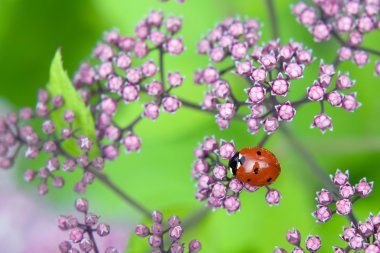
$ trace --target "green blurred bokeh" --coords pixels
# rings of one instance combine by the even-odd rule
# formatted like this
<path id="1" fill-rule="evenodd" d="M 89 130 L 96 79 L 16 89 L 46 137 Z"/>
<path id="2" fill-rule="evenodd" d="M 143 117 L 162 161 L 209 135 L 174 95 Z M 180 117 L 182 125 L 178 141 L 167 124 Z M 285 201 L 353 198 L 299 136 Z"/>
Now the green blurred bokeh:
<path id="1" fill-rule="evenodd" d="M 258 18 L 263 24 L 262 43 L 270 38 L 270 27 L 266 7 L 263 0 L 188 0 L 185 4 L 161 3 L 155 0 L 68 0 L 62 1 L 40 0 L 0 0 L 0 97 L 16 107 L 35 105 L 37 89 L 44 87 L 48 80 L 49 64 L 57 48 L 61 46 L 65 65 L 71 77 L 81 61 L 90 56 L 93 47 L 105 29 L 119 28 L 122 34 L 132 33 L 137 22 L 152 9 L 161 8 L 167 14 L 171 13 L 183 16 L 184 22 L 182 33 L 188 50 L 183 55 L 167 61 L 166 70 L 178 70 L 186 75 L 186 85 L 178 90 L 177 94 L 195 102 L 200 101 L 205 88 L 192 85 L 192 74 L 195 70 L 208 64 L 207 58 L 203 56 L 194 57 L 196 41 L 224 17 L 238 15 Z M 195 227 L 186 233 L 186 239 L 197 238 L 203 242 L 203 252 L 271 252 L 276 245 L 288 246 L 285 240 L 285 232 L 294 226 L 300 229 L 305 237 L 308 233 L 322 235 L 324 253 L 330 251 L 332 245 L 343 245 L 338 236 L 342 226 L 348 222 L 340 216 L 327 224 L 316 224 L 310 214 L 315 208 L 315 192 L 324 186 L 300 156 L 281 134 L 277 133 L 269 139 L 268 146 L 278 155 L 284 171 L 274 186 L 284 195 L 279 207 L 268 207 L 265 202 L 263 189 L 254 194 L 244 193 L 242 197 L 242 210 L 234 215 L 227 215 L 224 209 L 211 213 Z M 162 114 L 157 122 L 143 121 L 135 130 L 144 139 L 141 153 L 123 155 L 116 161 L 108 164 L 106 171 L 113 181 L 149 209 L 169 210 L 167 215 L 176 213 L 186 217 L 204 205 L 194 199 L 195 183 L 190 176 L 191 166 L 194 159 L 193 150 L 206 134 L 229 140 L 233 139 L 238 148 L 257 144 L 261 137 L 247 134 L 245 123 L 234 122 L 231 128 L 223 132 L 218 129 L 211 115 L 183 108 L 174 115 Z M 371 181 L 380 182 L 380 117 L 379 80 L 373 76 L 374 60 L 372 56 L 372 61 L 362 69 L 355 68 L 351 62 L 341 65 L 341 71 L 348 71 L 358 81 L 355 89 L 363 105 L 353 114 L 339 109 L 327 108 L 327 113 L 333 116 L 334 130 L 323 135 L 317 130 L 309 128 L 314 115 L 318 113 L 318 106 L 306 106 L 299 110 L 294 121 L 288 127 L 307 147 L 327 173 L 332 173 L 338 168 L 350 170 L 351 179 L 353 183 L 365 176 Z M 337 45 L 333 42 L 315 44 L 306 29 L 297 24 L 288 7 L 295 0 L 275 0 L 280 27 L 281 39 L 285 42 L 292 38 L 312 48 L 315 56 L 329 62 L 335 58 Z M 135 224 L 143 217 L 98 182 L 88 188 L 85 196 L 90 199 L 94 210 L 106 217 L 131 220 Z M 68 186 L 62 191 L 52 191 L 46 199 L 36 198 L 38 202 L 49 202 L 57 213 L 67 203 L 71 203 L 76 198 L 71 189 L 78 175 L 73 174 Z M 364 220 L 370 211 L 377 213 L 379 209 L 380 189 L 376 186 L 371 197 L 359 202 L 355 207 L 358 218 Z M 306 78 L 291 86 L 296 95 L 304 92 L 316 75 L 316 63 L 305 74 Z M 378 48 L 379 32 L 366 39 L 365 45 L 374 48 Z M 34 191 L 36 186 L 24 184 L 19 178 L 17 184 L 26 191 Z M 21 163 L 19 171 L 26 165 Z"/>

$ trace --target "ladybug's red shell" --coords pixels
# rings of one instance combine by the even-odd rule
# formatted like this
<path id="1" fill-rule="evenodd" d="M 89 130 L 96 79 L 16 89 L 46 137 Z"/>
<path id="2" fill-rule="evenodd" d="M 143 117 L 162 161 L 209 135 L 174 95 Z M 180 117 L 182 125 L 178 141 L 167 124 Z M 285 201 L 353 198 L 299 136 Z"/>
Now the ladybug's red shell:
<path id="1" fill-rule="evenodd" d="M 245 148 L 236 153 L 230 161 L 230 167 L 237 179 L 252 186 L 265 186 L 270 184 L 274 182 L 280 174 L 281 168 L 278 160 L 274 154 L 268 150 L 260 147 L 254 148 Z"/>

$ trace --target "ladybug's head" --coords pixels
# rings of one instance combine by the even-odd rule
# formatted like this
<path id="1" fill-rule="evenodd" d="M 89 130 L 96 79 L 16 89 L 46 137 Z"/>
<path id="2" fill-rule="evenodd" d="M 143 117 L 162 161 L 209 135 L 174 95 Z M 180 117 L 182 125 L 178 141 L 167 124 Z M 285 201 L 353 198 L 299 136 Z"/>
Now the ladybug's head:
<path id="1" fill-rule="evenodd" d="M 239 152 L 236 152 L 230 160 L 229 159 L 229 164 L 228 164 L 232 174 L 235 175 L 238 168 L 242 165 L 244 161 L 244 156 L 243 158 Z"/>

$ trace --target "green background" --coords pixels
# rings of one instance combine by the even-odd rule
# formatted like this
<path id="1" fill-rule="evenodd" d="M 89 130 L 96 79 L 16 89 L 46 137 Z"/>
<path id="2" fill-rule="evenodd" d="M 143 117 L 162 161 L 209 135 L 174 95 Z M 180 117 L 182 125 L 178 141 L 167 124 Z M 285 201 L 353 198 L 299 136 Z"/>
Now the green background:
<path id="1" fill-rule="evenodd" d="M 132 33 L 137 22 L 152 9 L 160 8 L 167 14 L 171 13 L 183 16 L 184 22 L 182 33 L 187 49 L 183 55 L 167 61 L 166 70 L 178 70 L 186 75 L 186 84 L 176 92 L 180 96 L 196 102 L 200 101 L 205 87 L 192 85 L 192 74 L 196 69 L 207 66 L 209 60 L 203 56 L 194 57 L 197 41 L 226 16 L 257 17 L 263 24 L 261 44 L 270 38 L 270 27 L 265 2 L 261 0 L 188 0 L 185 4 L 169 3 L 159 3 L 154 0 L 68 0 L 62 1 L 40 0 L 0 0 L 0 97 L 16 107 L 35 105 L 37 89 L 45 86 L 48 80 L 50 63 L 57 48 L 61 47 L 65 66 L 71 77 L 81 61 L 90 56 L 92 48 L 101 37 L 104 30 L 118 27 L 123 35 Z M 311 171 L 303 159 L 279 132 L 269 139 L 267 147 L 276 153 L 282 164 L 283 172 L 274 186 L 281 191 L 283 198 L 279 207 L 268 207 L 264 198 L 265 190 L 241 196 L 242 210 L 234 215 L 227 215 L 223 209 L 210 213 L 204 220 L 186 233 L 186 240 L 197 238 L 203 242 L 203 252 L 271 252 L 277 244 L 289 248 L 285 240 L 285 232 L 292 227 L 298 227 L 305 238 L 308 233 L 321 235 L 323 243 L 322 252 L 330 251 L 332 245 L 345 245 L 338 237 L 342 226 L 347 223 L 344 217 L 336 217 L 327 224 L 316 224 L 310 214 L 315 208 L 315 192 L 324 186 Z M 238 148 L 256 145 L 262 137 L 248 135 L 245 123 L 235 122 L 227 131 L 220 131 L 214 121 L 214 117 L 205 113 L 183 108 L 174 115 L 162 114 L 156 123 L 145 120 L 136 128 L 136 132 L 144 139 L 141 153 L 123 155 L 117 160 L 108 164 L 105 172 L 121 187 L 149 209 L 167 210 L 166 215 L 179 214 L 183 217 L 189 216 L 205 204 L 194 200 L 195 184 L 190 175 L 194 149 L 204 136 L 211 135 L 229 140 L 233 139 Z M 327 113 L 333 117 L 334 131 L 322 135 L 318 130 L 309 128 L 314 115 L 318 113 L 318 105 L 308 105 L 299 110 L 294 121 L 288 125 L 292 132 L 304 143 L 327 173 L 332 173 L 338 168 L 350 170 L 351 182 L 356 183 L 362 176 L 371 181 L 380 182 L 380 84 L 373 74 L 375 57 L 371 57 L 371 63 L 360 70 L 350 62 L 340 66 L 342 71 L 348 70 L 357 83 L 354 89 L 363 105 L 353 114 L 340 109 L 327 107 Z M 290 38 L 302 42 L 313 50 L 314 56 L 331 63 L 335 57 L 338 44 L 334 42 L 315 43 L 306 29 L 298 24 L 290 13 L 289 5 L 296 2 L 292 0 L 276 0 L 275 4 L 280 26 L 281 39 L 286 43 Z M 92 207 L 106 219 L 119 220 L 129 220 L 131 224 L 141 222 L 142 216 L 99 183 L 94 183 L 84 195 L 92 202 Z M 76 196 L 71 189 L 78 175 L 73 174 L 66 188 L 60 191 L 54 190 L 45 198 L 39 198 L 29 193 L 37 203 L 48 203 L 57 214 L 64 210 L 73 210 L 70 206 Z M 379 212 L 380 189 L 375 187 L 373 195 L 355 205 L 355 212 L 360 220 L 364 220 L 370 211 Z M 296 82 L 291 88 L 295 99 L 304 93 L 316 76 L 317 66 L 316 62 L 305 73 L 306 78 Z M 22 168 L 26 165 L 21 164 L 16 182 L 26 192 L 35 190 L 35 186 L 24 184 L 21 179 Z M 365 45 L 378 49 L 379 31 L 366 38 Z M 232 85 L 241 81 L 235 78 Z M 143 238 L 135 243 L 145 243 Z M 133 225 L 125 229 L 133 230 Z"/>

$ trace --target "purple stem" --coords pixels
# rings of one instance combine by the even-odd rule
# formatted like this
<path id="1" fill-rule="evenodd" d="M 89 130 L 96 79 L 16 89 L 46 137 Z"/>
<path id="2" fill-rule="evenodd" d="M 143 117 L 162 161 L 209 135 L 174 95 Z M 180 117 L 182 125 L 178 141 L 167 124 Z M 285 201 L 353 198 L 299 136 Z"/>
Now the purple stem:
<path id="1" fill-rule="evenodd" d="M 335 194 L 338 194 L 337 189 L 326 174 L 324 170 L 321 168 L 312 155 L 303 144 L 299 141 L 297 139 L 288 129 L 284 126 L 281 130 L 290 143 L 304 159 L 317 177 L 321 180 L 330 191 Z M 356 226 L 357 226 L 358 222 L 352 210 L 347 216 L 348 219 Z"/>
<path id="2" fill-rule="evenodd" d="M 267 7 L 268 12 L 270 20 L 271 29 L 272 33 L 272 38 L 275 39 L 279 37 L 278 21 L 277 18 L 274 2 L 273 0 L 265 0 Z"/>
<path id="3" fill-rule="evenodd" d="M 260 142 L 259 141 L 258 147 L 263 147 L 268 140 L 270 136 L 271 135 L 266 134 Z"/>
<path id="4" fill-rule="evenodd" d="M 91 228 L 92 227 L 87 226 L 86 231 L 89 236 L 90 239 L 93 243 L 93 247 L 94 253 L 98 253 L 100 252 L 97 246 L 96 241 L 94 237 L 93 232 Z"/>
<path id="5" fill-rule="evenodd" d="M 360 46 L 352 46 L 350 45 L 342 39 L 338 33 L 334 30 L 332 30 L 332 34 L 334 38 L 335 37 L 342 46 L 345 46 L 355 50 L 355 49 L 358 50 L 366 51 L 367 52 L 375 55 L 380 56 L 380 51 L 378 51 L 374 49 L 369 48 Z"/>

